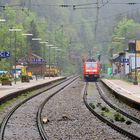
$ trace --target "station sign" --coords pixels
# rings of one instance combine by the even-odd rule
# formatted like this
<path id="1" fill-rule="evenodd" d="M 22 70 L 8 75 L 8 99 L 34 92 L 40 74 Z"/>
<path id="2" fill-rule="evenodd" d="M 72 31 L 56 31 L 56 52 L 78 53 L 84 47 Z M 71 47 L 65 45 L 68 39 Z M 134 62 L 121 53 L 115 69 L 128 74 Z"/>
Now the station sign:
<path id="1" fill-rule="evenodd" d="M 34 58 L 33 57 L 32 62 L 46 62 L 45 59 L 41 58 Z"/>
<path id="2" fill-rule="evenodd" d="M 5 58 L 10 57 L 10 52 L 8 51 L 0 51 L 0 58 Z"/>
<path id="3" fill-rule="evenodd" d="M 125 58 L 124 58 L 119 61 L 122 63 L 129 63 L 129 59 Z"/>

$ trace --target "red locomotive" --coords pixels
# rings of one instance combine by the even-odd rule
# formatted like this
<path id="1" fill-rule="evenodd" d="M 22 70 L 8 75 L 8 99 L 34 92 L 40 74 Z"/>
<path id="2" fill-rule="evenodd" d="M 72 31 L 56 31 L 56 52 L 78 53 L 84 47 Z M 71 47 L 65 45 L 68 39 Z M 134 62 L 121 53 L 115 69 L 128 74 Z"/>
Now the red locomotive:
<path id="1" fill-rule="evenodd" d="M 100 68 L 99 63 L 98 61 L 93 61 L 89 60 L 85 62 L 84 63 L 84 68 L 83 72 L 85 81 L 97 81 L 97 80 L 99 77 L 99 70 L 100 70 L 99 66 Z"/>

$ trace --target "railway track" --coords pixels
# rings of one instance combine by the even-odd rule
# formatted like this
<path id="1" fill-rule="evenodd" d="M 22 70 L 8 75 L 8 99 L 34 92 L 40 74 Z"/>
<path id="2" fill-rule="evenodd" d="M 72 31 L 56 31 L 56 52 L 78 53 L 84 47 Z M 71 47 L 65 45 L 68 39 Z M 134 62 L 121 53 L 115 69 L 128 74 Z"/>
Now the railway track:
<path id="1" fill-rule="evenodd" d="M 47 138 L 50 140 L 58 139 L 67 140 L 71 140 L 76 139 L 80 140 L 91 139 L 100 139 L 98 140 L 107 139 L 118 139 L 118 137 L 122 139 L 123 140 L 127 140 L 123 136 L 118 133 L 114 132 L 111 128 L 105 125 L 89 112 L 89 111 L 86 107 L 83 102 L 83 94 L 82 90 L 84 85 L 83 81 L 77 80 L 75 82 L 71 84 L 68 88 L 62 91 L 62 92 L 51 97 L 50 98 L 45 105 L 43 108 L 43 111 L 39 111 L 44 113 L 41 114 L 42 118 L 46 118 L 49 120 L 48 122 L 43 124 L 41 134 L 43 131 L 47 132 Z M 107 135 L 110 134 L 110 136 Z"/>
<path id="2" fill-rule="evenodd" d="M 73 77 L 70 78 L 65 80 L 59 83 L 50 86 L 45 89 L 43 87 L 43 91 L 40 92 L 28 98 L 17 104 L 14 108 L 9 111 L 3 120 L 1 124 L 0 134 L 0 138 L 1 140 L 8 139 L 40 139 L 40 138 L 39 134 L 41 134 L 42 139 L 47 139 L 46 134 L 42 131 L 43 130 L 41 117 L 41 113 L 43 106 L 47 100 L 53 96 L 57 93 L 64 88 L 74 80 L 78 77 Z M 36 125 L 36 117 L 37 119 L 37 124 L 39 131 L 38 133 L 38 131 Z M 29 131 L 32 135 L 28 134 L 28 130 Z M 38 109 L 37 108 L 40 106 L 40 108 Z M 31 131 L 30 127 L 31 128 L 33 129 Z M 27 125 L 28 127 L 29 129 L 27 129 Z M 34 134 L 35 134 L 34 137 L 33 135 Z M 32 136 L 33 136 L 33 138 L 31 138 Z M 37 109 L 38 111 L 36 112 Z M 41 129 L 39 128 L 42 128 L 42 130 Z M 46 93 L 47 91 L 47 95 Z M 45 102 L 44 100 L 45 98 Z M 26 109 L 28 110 L 25 110 Z M 38 115 L 35 115 L 36 114 Z M 31 122 L 32 121 L 34 122 Z M 28 126 L 29 125 L 31 126 Z"/>
<path id="3" fill-rule="evenodd" d="M 134 121 L 138 123 L 139 125 L 140 123 L 140 119 L 139 119 L 128 113 L 124 110 L 121 109 L 111 102 L 111 100 L 110 100 L 106 97 L 104 92 L 98 83 L 96 83 L 96 86 L 98 90 L 101 97 L 104 101 L 105 102 L 112 108 L 118 112 L 129 118 Z"/>
<path id="4" fill-rule="evenodd" d="M 112 121 L 112 119 L 108 119 L 110 118 L 105 116 L 107 115 L 105 115 L 98 110 L 100 109 L 95 109 L 96 106 L 95 103 L 94 104 L 93 106 L 93 104 L 88 102 L 87 98 L 88 94 L 88 83 L 87 83 L 85 88 L 84 97 L 83 95 L 84 102 L 88 109 L 96 116 L 102 121 L 113 128 L 114 129 L 121 133 L 122 134 L 130 138 L 130 139 L 139 140 L 140 138 L 140 136 L 136 135 L 136 134 L 131 132 L 131 130 L 125 130 L 126 126 L 124 127 L 123 127 L 122 123 L 119 127 L 118 122 Z M 104 102 L 104 106 L 106 106 L 105 104 L 109 105 L 110 107 L 118 113 L 123 114 L 121 115 L 125 115 L 125 117 L 127 117 L 133 121 L 139 125 L 140 120 L 137 118 L 120 109 L 113 104 L 106 98 L 104 93 L 100 86 L 99 86 L 98 83 L 95 84 L 99 92 L 100 97 L 103 101 Z M 102 101 L 99 102 L 101 103 L 97 103 L 100 107 Z M 92 102 L 97 102 L 94 99 L 92 100 L 94 101 Z M 105 107 L 103 108 L 107 108 L 109 107 Z M 135 128 L 138 129 L 139 131 L 139 128 Z M 126 125 L 125 123 L 124 125 Z M 130 127 L 129 125 L 128 127 Z"/>
<path id="5" fill-rule="evenodd" d="M 37 122 L 37 126 L 41 137 L 43 140 L 48 140 L 49 138 L 46 133 L 43 126 L 42 117 L 41 118 L 42 111 L 44 107 L 44 106 L 54 95 L 58 93 L 73 82 L 79 77 L 75 77 L 77 78 L 74 78 L 69 82 L 65 85 L 49 96 L 45 99 L 39 107 L 37 113 L 37 117 L 36 118 Z"/>

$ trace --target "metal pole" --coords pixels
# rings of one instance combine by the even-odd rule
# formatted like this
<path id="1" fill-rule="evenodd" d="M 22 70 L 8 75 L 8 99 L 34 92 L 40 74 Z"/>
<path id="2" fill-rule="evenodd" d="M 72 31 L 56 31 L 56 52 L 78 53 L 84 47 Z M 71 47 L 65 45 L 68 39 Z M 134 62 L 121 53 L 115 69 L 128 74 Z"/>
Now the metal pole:
<path id="1" fill-rule="evenodd" d="M 14 79 L 16 85 L 16 30 L 15 32 L 15 74 Z"/>
<path id="2" fill-rule="evenodd" d="M 56 62 L 56 55 L 55 57 L 56 50 L 54 48 L 54 66 Z"/>
<path id="3" fill-rule="evenodd" d="M 50 77 L 50 45 L 49 47 L 49 79 Z"/>
<path id="4" fill-rule="evenodd" d="M 12 50 L 12 48 L 11 41 L 12 43 L 11 35 L 12 35 L 10 31 L 10 50 L 9 48 L 11 57 L 10 62 L 10 73 L 12 73 L 12 60 L 13 58 L 11 54 Z"/>
<path id="5" fill-rule="evenodd" d="M 97 30 L 98 22 L 99 18 L 98 20 L 99 16 L 99 0 L 97 0 L 97 9 L 96 13 L 95 26 L 95 40 L 97 36 Z"/>
<path id="6" fill-rule="evenodd" d="M 135 78 L 134 85 L 138 85 L 136 71 L 137 73 L 136 67 L 137 69 L 137 63 L 136 50 L 136 39 L 135 42 Z"/>

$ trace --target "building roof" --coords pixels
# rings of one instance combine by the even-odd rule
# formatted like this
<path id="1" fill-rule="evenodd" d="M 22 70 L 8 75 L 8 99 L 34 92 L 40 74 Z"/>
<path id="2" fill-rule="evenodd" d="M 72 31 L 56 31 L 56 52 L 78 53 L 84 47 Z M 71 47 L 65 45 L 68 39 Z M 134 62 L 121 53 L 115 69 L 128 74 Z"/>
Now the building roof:
<path id="1" fill-rule="evenodd" d="M 45 59 L 40 56 L 36 54 L 32 53 L 31 54 L 28 58 L 27 56 L 23 57 L 18 60 L 18 64 L 22 64 L 20 63 L 27 64 L 44 64 L 47 62 L 44 60 Z"/>

